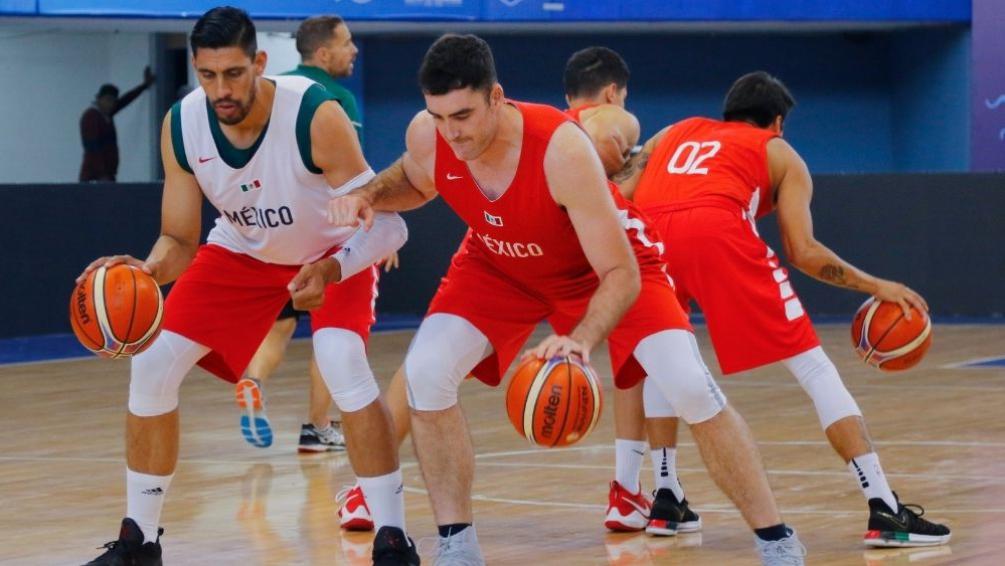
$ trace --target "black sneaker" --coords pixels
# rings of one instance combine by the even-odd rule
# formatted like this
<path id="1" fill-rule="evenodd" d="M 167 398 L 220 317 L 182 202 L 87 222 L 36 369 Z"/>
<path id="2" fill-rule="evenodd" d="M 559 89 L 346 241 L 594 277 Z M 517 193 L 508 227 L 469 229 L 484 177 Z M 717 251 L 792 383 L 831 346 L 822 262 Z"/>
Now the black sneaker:
<path id="1" fill-rule="evenodd" d="M 701 518 L 689 508 L 686 498 L 682 501 L 677 500 L 672 490 L 665 488 L 661 488 L 655 492 L 652 508 L 646 530 L 648 534 L 659 536 L 672 536 L 678 533 L 684 533 L 695 532 L 701 529 Z"/>
<path id="2" fill-rule="evenodd" d="M 341 430 L 341 423 L 333 420 L 329 424 L 325 429 L 317 429 L 314 425 L 310 423 L 302 425 L 299 439 L 298 450 L 299 453 L 317 453 L 346 450 L 345 438 Z"/>
<path id="3" fill-rule="evenodd" d="M 118 540 L 109 542 L 99 548 L 105 548 L 106 552 L 84 566 L 162 566 L 160 536 L 164 529 L 158 529 L 158 539 L 154 542 L 144 542 L 144 535 L 136 523 L 131 518 L 126 518 L 122 521 Z"/>
<path id="4" fill-rule="evenodd" d="M 415 546 L 412 540 L 404 535 L 403 531 L 399 528 L 390 526 L 383 526 L 378 531 L 374 539 L 373 545 L 372 558 L 374 566 L 420 566 L 420 560 Z"/>
<path id="5" fill-rule="evenodd" d="M 924 510 L 921 506 L 912 504 L 900 504 L 898 497 L 899 510 L 895 514 L 881 498 L 869 499 L 870 515 L 868 523 L 868 530 L 864 538 L 864 545 L 872 547 L 904 547 L 935 546 L 945 544 L 950 540 L 951 532 L 949 528 L 943 525 L 930 522 L 922 518 Z"/>

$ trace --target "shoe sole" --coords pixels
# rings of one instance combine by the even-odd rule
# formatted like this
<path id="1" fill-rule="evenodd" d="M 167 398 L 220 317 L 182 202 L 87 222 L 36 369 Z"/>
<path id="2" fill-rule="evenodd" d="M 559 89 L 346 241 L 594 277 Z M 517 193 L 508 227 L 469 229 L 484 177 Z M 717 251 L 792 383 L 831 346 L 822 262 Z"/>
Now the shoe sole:
<path id="1" fill-rule="evenodd" d="M 374 530 L 374 524 L 372 520 L 363 518 L 354 518 L 339 526 L 344 530 L 357 532 L 370 531 Z"/>
<path id="2" fill-rule="evenodd" d="M 236 399 L 238 406 L 245 412 L 240 418 L 240 426 L 243 437 L 249 444 L 261 448 L 270 447 L 273 441 L 273 435 L 270 424 L 264 410 L 264 405 L 262 401 L 262 393 L 257 384 L 249 380 L 241 380 L 236 386 Z"/>
<path id="3" fill-rule="evenodd" d="M 878 548 L 930 547 L 944 545 L 950 541 L 951 534 L 942 536 L 924 535 L 909 533 L 869 531 L 863 541 L 866 547 Z"/>
<path id="4" fill-rule="evenodd" d="M 320 445 L 318 446 L 302 446 L 298 446 L 298 453 L 307 454 L 314 454 L 330 452 L 341 452 L 345 451 L 345 447 L 329 446 Z"/>

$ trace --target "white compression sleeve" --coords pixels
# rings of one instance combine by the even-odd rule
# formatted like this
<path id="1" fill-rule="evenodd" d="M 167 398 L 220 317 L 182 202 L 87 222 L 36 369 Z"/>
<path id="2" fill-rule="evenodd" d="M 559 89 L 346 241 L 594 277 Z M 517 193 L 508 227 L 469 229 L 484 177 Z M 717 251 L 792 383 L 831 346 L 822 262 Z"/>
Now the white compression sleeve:
<path id="1" fill-rule="evenodd" d="M 339 262 L 343 281 L 354 275 L 363 271 L 398 249 L 407 241 L 408 235 L 407 227 L 403 219 L 397 213 L 377 212 L 374 217 L 374 223 L 369 231 L 357 230 L 331 258 Z"/>

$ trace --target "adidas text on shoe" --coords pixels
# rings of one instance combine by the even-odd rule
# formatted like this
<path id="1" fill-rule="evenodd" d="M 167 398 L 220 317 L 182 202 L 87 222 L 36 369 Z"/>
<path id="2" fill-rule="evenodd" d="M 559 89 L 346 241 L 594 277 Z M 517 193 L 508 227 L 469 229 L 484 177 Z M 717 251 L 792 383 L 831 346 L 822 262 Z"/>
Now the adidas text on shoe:
<path id="1" fill-rule="evenodd" d="M 374 529 L 373 519 L 360 486 L 356 485 L 344 488 L 336 495 L 337 511 L 341 528 L 351 531 L 369 531 Z"/>
<path id="2" fill-rule="evenodd" d="M 608 507 L 606 513 L 604 525 L 608 530 L 623 532 L 640 531 L 646 528 L 649 521 L 649 516 L 651 509 L 651 503 L 641 490 L 633 495 L 616 481 L 612 481 L 610 486 Z"/>
<path id="3" fill-rule="evenodd" d="M 656 536 L 672 536 L 678 533 L 690 533 L 699 531 L 701 527 L 701 518 L 689 508 L 686 498 L 682 501 L 677 500 L 671 489 L 661 488 L 654 493 L 654 498 L 646 530 L 648 534 Z"/>
<path id="4" fill-rule="evenodd" d="M 104 553 L 86 564 L 85 566 L 162 566 L 160 536 L 163 532 L 163 528 L 158 530 L 158 540 L 150 542 L 145 542 L 143 533 L 135 522 L 129 518 L 124 518 L 121 524 L 118 540 L 109 542 L 103 545 Z"/>
<path id="5" fill-rule="evenodd" d="M 257 379 L 245 378 L 238 381 L 236 388 L 236 401 L 242 412 L 240 419 L 240 426 L 243 437 L 249 443 L 256 447 L 263 448 L 271 446 L 273 439 L 273 434 L 264 406 L 264 397 L 262 388 Z"/>
<path id="6" fill-rule="evenodd" d="M 951 539 L 951 530 L 944 525 L 931 522 L 923 518 L 924 509 L 918 505 L 898 503 L 899 509 L 895 514 L 881 498 L 869 499 L 870 514 L 868 529 L 864 537 L 864 545 L 871 547 L 910 547 L 933 546 L 945 544 Z"/>

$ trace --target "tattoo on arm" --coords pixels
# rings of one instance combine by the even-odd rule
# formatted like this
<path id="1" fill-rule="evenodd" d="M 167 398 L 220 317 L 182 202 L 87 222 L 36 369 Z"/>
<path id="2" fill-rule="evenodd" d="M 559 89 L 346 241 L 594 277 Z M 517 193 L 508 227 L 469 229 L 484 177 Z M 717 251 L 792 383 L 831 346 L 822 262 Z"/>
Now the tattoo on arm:
<path id="1" fill-rule="evenodd" d="M 632 177 L 636 172 L 644 170 L 649 160 L 650 156 L 649 152 L 643 151 L 631 158 L 622 169 L 613 176 L 612 180 L 617 183 L 621 183 Z"/>
<path id="2" fill-rule="evenodd" d="M 841 265 L 827 264 L 820 269 L 819 278 L 824 281 L 842 287 L 856 290 L 860 289 L 860 285 L 847 279 L 844 268 Z"/>

